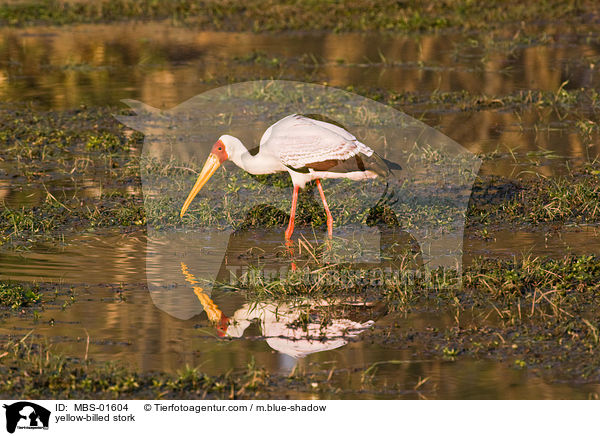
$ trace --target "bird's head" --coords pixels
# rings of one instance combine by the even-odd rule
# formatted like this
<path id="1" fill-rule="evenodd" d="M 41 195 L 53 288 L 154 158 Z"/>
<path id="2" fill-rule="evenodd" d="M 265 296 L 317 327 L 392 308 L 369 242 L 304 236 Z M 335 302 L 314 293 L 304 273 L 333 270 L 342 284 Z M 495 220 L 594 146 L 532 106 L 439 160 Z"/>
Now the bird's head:
<path id="1" fill-rule="evenodd" d="M 222 163 L 229 159 L 233 155 L 236 153 L 239 140 L 233 136 L 227 135 L 222 135 L 213 146 L 196 182 L 189 194 L 180 212 L 180 218 L 184 215 L 192 201 L 204 185 L 210 178 Z"/>

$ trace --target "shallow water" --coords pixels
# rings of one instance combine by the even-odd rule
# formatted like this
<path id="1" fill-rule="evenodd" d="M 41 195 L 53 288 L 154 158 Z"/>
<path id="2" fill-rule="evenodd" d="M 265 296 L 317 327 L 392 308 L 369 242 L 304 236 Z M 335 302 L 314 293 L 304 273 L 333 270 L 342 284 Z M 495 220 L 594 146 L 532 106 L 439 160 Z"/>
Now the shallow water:
<path id="1" fill-rule="evenodd" d="M 152 303 L 145 289 L 125 286 L 125 301 L 116 295 L 118 288 L 90 286 L 84 289 L 77 287 L 75 302 L 64 310 L 57 308 L 45 310 L 40 321 L 8 319 L 1 322 L 1 332 L 16 337 L 23 336 L 33 329 L 35 335 L 53 344 L 53 349 L 80 358 L 87 357 L 102 361 L 117 361 L 137 369 L 175 372 L 187 364 L 213 375 L 218 375 L 229 369 L 243 370 L 253 358 L 259 366 L 276 374 L 289 375 L 297 365 L 296 371 L 328 372 L 333 368 L 342 371 L 327 385 L 340 389 L 334 394 L 319 392 L 319 387 L 309 394 L 290 393 L 293 397 L 320 398 L 381 398 L 516 399 L 585 398 L 600 393 L 600 386 L 593 384 L 575 384 L 550 382 L 504 363 L 460 357 L 454 360 L 416 358 L 410 344 L 404 344 L 398 349 L 360 341 L 360 337 L 339 348 L 317 352 L 298 359 L 272 348 L 257 323 L 249 327 L 240 339 L 219 339 L 214 329 L 203 316 L 184 321 L 173 318 L 157 309 Z M 375 324 L 376 329 L 400 322 L 407 326 L 443 326 L 452 322 L 451 315 L 427 314 L 410 314 L 406 319 L 391 315 L 378 319 Z M 370 384 L 362 378 L 363 372 L 375 362 L 403 361 L 379 365 L 376 379 Z M 228 303 L 224 299 L 220 306 L 230 313 L 242 304 L 233 295 Z M 427 378 L 427 383 L 418 393 L 412 389 L 419 381 Z"/>
<path id="2" fill-rule="evenodd" d="M 502 49 L 516 36 L 508 30 L 491 37 L 454 34 L 407 36 L 315 33 L 297 33 L 274 35 L 205 32 L 153 23 L 0 29 L 0 103 L 34 102 L 39 108 L 70 109 L 82 106 L 122 106 L 121 99 L 133 98 L 159 108 L 170 108 L 204 91 L 232 82 L 270 78 L 323 83 L 340 88 L 373 89 L 421 94 L 452 91 L 491 96 L 508 94 L 522 90 L 558 91 L 562 85 L 567 89 L 600 87 L 597 61 L 600 56 L 597 28 L 575 34 L 559 27 L 547 29 L 548 35 L 543 43 L 512 43 L 510 50 Z M 484 163 L 482 174 L 513 175 L 529 171 L 549 175 L 566 171 L 565 162 L 580 161 L 598 155 L 597 134 L 591 140 L 585 141 L 574 126 L 576 120 L 550 108 L 529 110 L 523 113 L 499 109 L 471 112 L 444 109 L 441 113 L 430 105 L 401 108 L 440 130 L 474 153 L 499 153 L 492 163 Z"/>
<path id="3" fill-rule="evenodd" d="M 454 322 L 451 313 L 417 312 L 406 315 L 390 314 L 375 306 L 347 306 L 337 322 L 347 331 L 335 330 L 336 321 L 325 334 L 328 339 L 306 340 L 306 334 L 285 324 L 298 318 L 302 310 L 278 304 L 255 307 L 235 291 L 213 292 L 209 299 L 219 312 L 240 322 L 228 330 L 229 339 L 223 339 L 207 317 L 207 312 L 187 319 L 177 319 L 156 307 L 145 283 L 147 269 L 145 258 L 147 240 L 143 232 L 126 235 L 96 234 L 82 235 L 66 239 L 60 246 L 36 246 L 30 252 L 0 254 L 0 278 L 57 283 L 61 289 L 70 288 L 75 300 L 60 296 L 55 303 L 48 303 L 38 319 L 9 317 L 0 321 L 0 333 L 19 337 L 33 329 L 34 334 L 54 344 L 56 349 L 69 355 L 83 357 L 87 351 L 89 357 L 102 361 L 117 360 L 140 370 L 176 371 L 184 365 L 200 366 L 202 370 L 215 375 L 223 372 L 223 368 L 243 369 L 253 357 L 258 365 L 278 374 L 289 374 L 297 364 L 296 370 L 328 371 L 333 367 L 348 371 L 331 381 L 339 390 L 335 397 L 387 398 L 383 385 L 407 398 L 585 398 L 598 392 L 598 386 L 549 382 L 503 363 L 459 357 L 455 360 L 419 359 L 414 357 L 418 347 L 410 343 L 388 346 L 362 340 L 363 330 L 374 328 L 375 335 L 393 324 L 401 329 L 446 328 Z M 546 240 L 536 233 L 508 232 L 497 235 L 496 241 L 467 240 L 465 261 L 474 256 L 519 256 L 523 254 L 562 254 L 567 247 L 573 247 L 573 252 L 581 252 L 581 241 L 597 239 L 595 245 L 600 253 L 596 229 L 580 229 L 551 235 Z M 360 374 L 375 362 L 404 361 L 400 363 L 382 364 L 377 370 L 376 386 L 368 385 Z M 238 239 L 235 248 L 236 254 L 257 248 L 255 238 Z M 188 286 L 179 286 L 176 291 L 196 299 L 194 285 L 191 281 Z M 224 255 L 233 266 L 245 262 L 229 252 Z M 427 385 L 417 393 L 410 388 L 427 377 Z M 282 241 L 273 237 L 272 241 L 262 241 L 263 249 L 268 245 L 278 246 Z M 316 387 L 310 398 L 329 397 Z M 308 307 L 315 309 L 322 303 L 307 301 Z M 279 319 L 272 318 L 277 311 Z"/>
<path id="4" fill-rule="evenodd" d="M 146 260 L 147 238 L 145 232 L 140 231 L 120 234 L 108 231 L 98 232 L 65 237 L 59 244 L 38 244 L 28 250 L 19 252 L 0 250 L 0 278 L 14 280 L 97 285 L 101 284 L 142 283 L 146 280 L 147 267 Z M 544 255 L 559 257 L 569 252 L 576 255 L 587 254 L 600 254 L 600 229 L 593 226 L 583 226 L 561 231 L 505 231 L 491 232 L 487 240 L 466 235 L 463 252 L 463 262 L 466 266 L 474 257 L 519 257 L 525 255 L 539 256 Z M 231 258 L 228 272 L 246 260 L 235 261 L 244 253 L 253 251 L 263 253 L 265 249 L 275 252 L 279 249 L 283 250 L 283 229 L 277 229 L 267 234 L 258 244 L 255 235 L 235 239 L 234 253 L 228 251 L 221 256 Z M 284 260 L 271 259 L 272 264 L 283 264 Z M 160 269 L 151 272 L 158 273 Z"/>
<path id="5" fill-rule="evenodd" d="M 559 27 L 547 29 L 548 35 L 543 43 L 512 43 L 510 50 L 502 49 L 516 36 L 509 31 L 490 36 L 454 34 L 407 36 L 315 33 L 297 33 L 274 35 L 204 32 L 156 23 L 122 24 L 0 29 L 0 102 L 33 102 L 42 108 L 65 109 L 102 105 L 120 106 L 123 98 L 133 98 L 159 108 L 170 108 L 204 91 L 232 82 L 270 78 L 276 78 L 322 83 L 341 88 L 372 89 L 423 94 L 451 91 L 494 96 L 525 90 L 557 91 L 563 86 L 567 89 L 591 88 L 600 86 L 597 64 L 600 54 L 597 28 L 573 33 Z M 598 154 L 597 148 L 588 149 L 573 127 L 573 122 L 552 109 L 542 110 L 535 109 L 522 113 L 501 110 L 437 112 L 435 105 L 428 105 L 426 110 L 408 105 L 405 109 L 410 115 L 421 117 L 475 153 L 505 152 L 510 159 L 496 170 L 505 174 L 515 171 L 507 168 L 513 152 L 519 157 L 533 151 L 547 150 L 557 157 L 579 159 Z M 531 156 L 519 165 L 553 167 L 563 163 L 564 159 L 537 159 Z M 495 171 L 484 166 L 484 173 Z M 516 168 L 518 172 L 531 168 Z"/>
<path id="6" fill-rule="evenodd" d="M 158 23 L 129 23 L 124 24 L 4 29 L 0 32 L 0 100 L 5 101 L 22 101 L 32 99 L 49 107 L 68 108 L 82 105 L 115 105 L 123 98 L 136 98 L 156 107 L 170 107 L 214 86 L 212 82 L 223 82 L 224 78 L 253 79 L 293 74 L 300 80 L 305 76 L 336 86 L 379 87 L 400 92 L 462 91 L 491 95 L 504 94 L 523 89 L 556 90 L 567 79 L 570 88 L 593 87 L 600 83 L 593 64 L 598 59 L 597 28 L 574 34 L 565 29 L 546 29 L 559 33 L 541 45 L 513 44 L 514 49 L 504 53 L 501 47 L 514 37 L 514 32 L 499 33 L 492 41 L 478 35 L 453 34 L 410 36 L 314 33 L 297 33 L 273 35 L 208 32 L 199 32 L 195 29 L 175 28 Z"/>

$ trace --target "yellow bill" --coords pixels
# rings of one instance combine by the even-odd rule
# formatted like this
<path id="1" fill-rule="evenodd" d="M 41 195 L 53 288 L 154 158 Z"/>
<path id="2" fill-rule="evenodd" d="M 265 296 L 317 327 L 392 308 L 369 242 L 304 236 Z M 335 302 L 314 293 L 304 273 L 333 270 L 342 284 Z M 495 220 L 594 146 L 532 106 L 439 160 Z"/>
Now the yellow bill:
<path id="1" fill-rule="evenodd" d="M 180 218 L 184 215 L 192 201 L 204 185 L 210 178 L 218 168 L 221 164 L 220 160 L 215 154 L 211 153 L 208 158 L 195 184 L 189 194 L 182 208 L 180 214 Z"/>

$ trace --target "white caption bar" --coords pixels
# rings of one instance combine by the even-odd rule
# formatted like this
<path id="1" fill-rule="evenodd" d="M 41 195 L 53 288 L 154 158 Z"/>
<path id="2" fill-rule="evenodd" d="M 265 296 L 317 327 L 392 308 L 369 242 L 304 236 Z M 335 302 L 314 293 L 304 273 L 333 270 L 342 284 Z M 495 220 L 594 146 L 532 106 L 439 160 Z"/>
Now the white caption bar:
<path id="1" fill-rule="evenodd" d="M 82 400 L 52 401 L 2 400 L 5 406 L 2 421 L 3 431 L 17 435 L 97 435 L 143 434 L 147 435 L 168 434 L 202 434 L 218 432 L 270 435 L 303 435 L 330 432 L 347 435 L 393 434 L 496 435 L 532 433 L 545 435 L 596 433 L 597 423 L 594 418 L 597 402 L 567 401 L 320 401 L 301 400 L 227 401 L 210 400 L 198 401 L 159 400 L 88 401 Z"/>

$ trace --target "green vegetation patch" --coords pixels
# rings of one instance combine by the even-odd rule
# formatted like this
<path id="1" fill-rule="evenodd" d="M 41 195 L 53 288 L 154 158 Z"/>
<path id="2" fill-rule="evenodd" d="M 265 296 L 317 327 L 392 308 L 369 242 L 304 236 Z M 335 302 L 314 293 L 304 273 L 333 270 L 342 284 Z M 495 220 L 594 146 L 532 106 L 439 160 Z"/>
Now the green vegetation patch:
<path id="1" fill-rule="evenodd" d="M 600 180 L 596 162 L 568 176 L 549 178 L 542 177 L 524 180 L 510 180 L 498 178 L 488 178 L 479 181 L 475 184 L 467 217 L 467 224 L 472 227 L 511 223 L 518 225 L 581 223 L 594 224 L 600 222 Z"/>
<path id="2" fill-rule="evenodd" d="M 0 282 L 0 306 L 8 308 L 15 309 L 26 306 L 30 306 L 39 303 L 41 299 L 41 293 L 39 287 L 27 284 L 21 284 L 6 282 Z"/>
<path id="3" fill-rule="evenodd" d="M 466 267 L 463 276 L 463 288 L 415 289 L 416 294 L 410 303 L 404 307 L 408 321 L 395 324 L 383 333 L 377 329 L 365 332 L 363 340 L 373 341 L 385 349 L 410 349 L 416 358 L 456 359 L 490 359 L 504 362 L 516 369 L 527 369 L 553 381 L 598 382 L 600 378 L 600 316 L 597 310 L 599 303 L 600 257 L 587 255 L 579 256 L 570 255 L 558 258 L 528 256 L 520 258 L 505 259 L 481 258 Z M 423 313 L 433 314 L 441 321 L 436 323 L 418 321 Z"/>
<path id="4" fill-rule="evenodd" d="M 435 91 L 431 93 L 401 92 L 396 92 L 385 90 L 362 90 L 351 87 L 345 88 L 351 92 L 356 92 L 374 100 L 390 105 L 399 109 L 408 106 L 421 106 L 433 111 L 477 111 L 489 109 L 497 109 L 501 110 L 525 108 L 540 108 L 549 107 L 559 109 L 577 110 L 581 112 L 592 111 L 600 107 L 600 93 L 593 89 L 565 89 L 566 82 L 556 91 L 532 90 L 521 90 L 507 95 L 496 95 L 474 94 L 467 91 Z M 589 129 L 590 126 L 581 126 Z"/>
<path id="5" fill-rule="evenodd" d="M 127 130 L 128 136 L 123 126 L 112 116 L 123 111 L 115 108 L 76 109 L 65 111 L 45 111 L 24 107 L 11 107 L 4 105 L 0 107 L 0 142 L 2 146 L 0 156 L 6 159 L 13 159 L 30 163 L 52 161 L 64 162 L 68 158 L 72 159 L 74 153 L 85 156 L 87 151 L 99 151 L 103 154 L 123 154 L 131 148 L 136 148 L 134 144 L 141 139 L 140 135 Z"/>
<path id="6" fill-rule="evenodd" d="M 104 364 L 87 359 L 65 357 L 55 352 L 54 348 L 28 336 L 21 339 L 8 340 L 0 348 L 0 397 L 7 398 L 21 397 L 25 398 L 56 399 L 225 399 L 281 398 L 289 396 L 297 398 L 299 392 L 313 395 L 316 391 L 325 398 L 345 394 L 339 383 L 332 384 L 332 377 L 339 378 L 348 385 L 348 370 L 339 368 L 323 371 L 294 370 L 288 375 L 271 374 L 267 370 L 259 368 L 251 361 L 244 370 L 229 371 L 223 375 L 213 376 L 193 367 L 185 366 L 175 374 L 156 372 L 138 372 L 117 362 Z M 415 383 L 409 380 L 405 384 L 387 388 L 385 395 L 390 398 L 416 393 Z M 355 387 L 349 389 L 348 394 L 353 398 L 375 393 L 372 387 L 359 378 Z M 350 371 L 360 374 L 364 369 L 358 368 Z"/>
<path id="7" fill-rule="evenodd" d="M 195 368 L 185 367 L 177 375 L 155 374 L 140 374 L 118 363 L 96 364 L 86 359 L 67 358 L 54 352 L 52 347 L 26 337 L 19 340 L 9 340 L 2 347 L 0 354 L 0 395 L 4 397 L 69 398 L 221 398 L 252 398 L 259 389 L 266 389 L 269 385 L 269 374 L 250 365 L 248 370 L 216 377 L 209 376 Z"/>
<path id="8" fill-rule="evenodd" d="M 78 198 L 65 204 L 49 196 L 47 200 L 40 205 L 29 208 L 11 208 L 4 206 L 0 206 L 0 244 L 27 244 L 36 240 L 59 238 L 66 232 L 72 232 L 89 230 L 97 228 L 138 226 L 145 225 L 145 215 L 140 200 L 128 195 L 107 193 L 101 197 L 98 204 L 81 204 Z"/>
<path id="9" fill-rule="evenodd" d="M 482 2 L 463 0 L 426 1 L 410 0 L 403 1 L 387 0 L 382 1 L 366 0 L 347 2 L 303 0 L 262 0 L 250 3 L 237 0 L 205 0 L 201 1 L 179 0 L 156 1 L 152 0 L 105 0 L 94 2 L 47 0 L 27 0 L 18 2 L 9 2 L 0 6 L 0 23 L 12 25 L 22 25 L 35 23 L 64 24 L 87 22 L 105 22 L 136 19 L 146 20 L 171 19 L 177 22 L 218 30 L 243 31 L 327 30 L 340 31 L 417 31 L 453 27 L 464 29 L 479 29 L 507 23 L 532 22 L 536 23 L 545 20 L 564 20 L 581 21 L 598 11 L 597 3 L 592 1 L 563 1 L 555 0 L 525 3 L 516 1 L 489 0 Z"/>
<path id="10" fill-rule="evenodd" d="M 224 195 L 195 202 L 183 219 L 179 217 L 180 207 L 201 165 L 195 162 L 147 162 L 139 159 L 144 136 L 127 128 L 113 117 L 116 109 L 80 109 L 68 111 L 40 111 L 29 108 L 0 107 L 0 158 L 3 162 L 0 177 L 7 180 L 14 198 L 0 205 L 0 244 L 32 244 L 37 238 L 60 237 L 66 232 L 123 226 L 143 226 L 148 223 L 156 229 L 226 225 L 238 229 L 258 227 L 284 227 L 287 223 L 288 195 L 276 195 L 276 204 L 258 205 L 243 215 L 244 198 L 260 198 L 262 187 L 274 186 L 287 193 L 290 183 L 288 175 L 254 176 L 234 171 L 219 170 L 211 179 L 225 190 Z M 590 161 L 586 166 L 563 177 L 544 178 L 494 179 L 483 177 L 476 181 L 467 218 L 467 226 L 482 229 L 492 226 L 526 226 L 542 224 L 598 223 L 600 219 L 599 196 L 600 164 Z M 525 105 L 544 100 L 554 108 L 589 107 L 600 101 L 595 94 L 561 88 L 557 93 L 523 93 Z M 457 214 L 443 202 L 410 204 L 402 202 L 397 206 L 406 212 L 401 221 L 408 231 L 414 224 Z M 296 224 L 324 228 L 325 216 L 322 206 L 309 187 L 301 195 Z M 370 213 L 357 198 L 340 203 L 330 202 L 337 226 L 351 221 L 369 225 Z M 141 175 L 144 171 L 167 181 L 168 195 L 158 192 L 142 200 Z M 577 132 L 586 143 L 593 140 L 597 123 L 589 120 L 576 125 Z M 330 185 L 328 192 L 347 189 L 353 183 Z M 474 102 L 476 97 L 462 93 L 459 97 Z"/>

